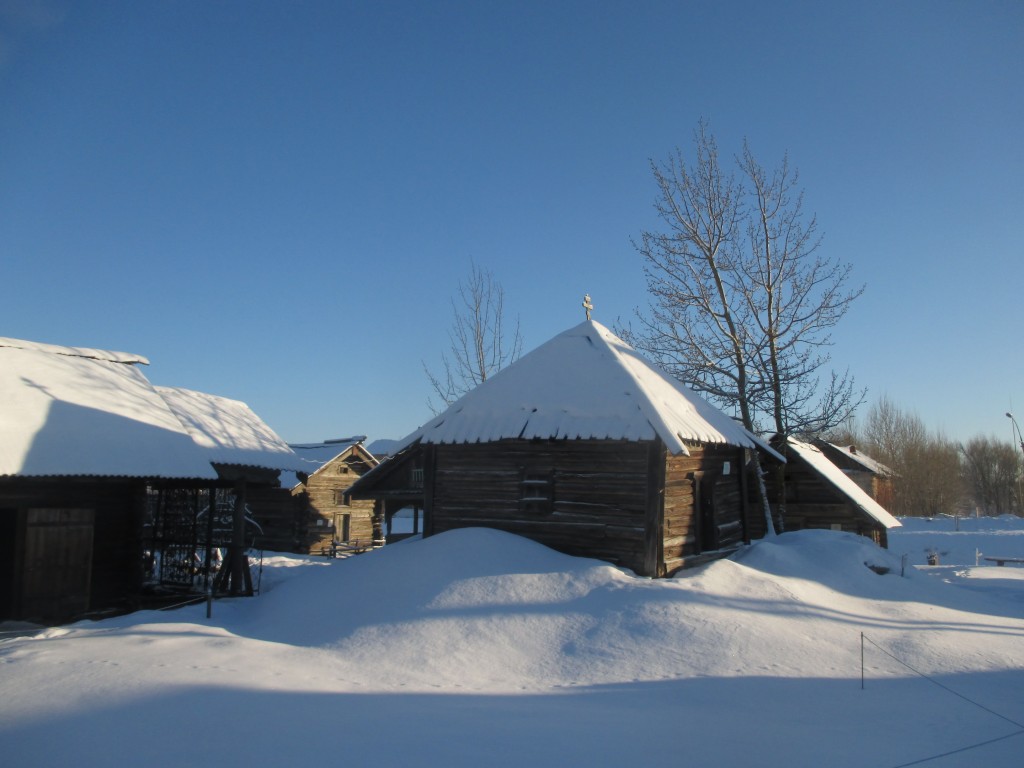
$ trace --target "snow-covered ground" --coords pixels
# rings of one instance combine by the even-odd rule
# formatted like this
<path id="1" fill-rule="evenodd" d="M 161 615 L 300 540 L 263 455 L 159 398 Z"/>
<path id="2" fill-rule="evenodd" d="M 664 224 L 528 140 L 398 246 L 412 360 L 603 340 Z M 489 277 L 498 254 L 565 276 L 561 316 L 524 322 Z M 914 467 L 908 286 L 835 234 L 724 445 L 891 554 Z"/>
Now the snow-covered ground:
<path id="1" fill-rule="evenodd" d="M 955 538 L 915 521 L 893 537 L 889 553 L 851 534 L 821 531 L 791 533 L 747 547 L 736 556 L 668 580 L 646 580 L 597 561 L 571 558 L 509 534 L 475 528 L 402 543 L 346 560 L 291 556 L 268 557 L 258 598 L 218 601 L 209 621 L 202 606 L 78 624 L 0 641 L 0 757 L 10 766 L 107 766 L 130 762 L 153 768 L 184 765 L 555 766 L 693 765 L 698 766 L 1019 766 L 1024 749 L 1024 567 L 974 567 L 973 542 L 969 562 L 954 564 L 959 545 L 941 544 L 942 566 L 901 570 L 901 556 Z M 1007 556 L 1020 540 L 1012 521 L 980 549 Z M 861 685 L 862 634 L 865 684 Z"/>
<path id="2" fill-rule="evenodd" d="M 938 555 L 938 564 L 955 565 L 995 564 L 984 560 L 985 557 L 1003 557 L 1024 558 L 1024 518 L 1008 515 L 997 517 L 972 517 L 900 518 L 903 527 L 890 531 L 890 549 L 901 554 L 906 553 L 910 563 L 922 565 L 927 563 L 929 554 Z"/>

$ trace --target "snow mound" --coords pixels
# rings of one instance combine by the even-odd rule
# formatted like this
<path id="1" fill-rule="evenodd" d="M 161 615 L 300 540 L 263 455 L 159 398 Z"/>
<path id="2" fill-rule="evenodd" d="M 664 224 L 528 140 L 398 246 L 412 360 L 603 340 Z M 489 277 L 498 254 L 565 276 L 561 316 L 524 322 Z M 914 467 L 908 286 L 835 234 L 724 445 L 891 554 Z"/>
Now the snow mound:
<path id="1" fill-rule="evenodd" d="M 869 595 L 875 590 L 878 575 L 891 574 L 899 575 L 901 571 L 901 558 L 879 547 L 867 538 L 851 533 L 821 530 L 805 530 L 786 533 L 777 537 L 760 541 L 740 553 L 736 559 L 747 567 L 777 576 L 809 579 L 850 592 L 866 590 Z"/>

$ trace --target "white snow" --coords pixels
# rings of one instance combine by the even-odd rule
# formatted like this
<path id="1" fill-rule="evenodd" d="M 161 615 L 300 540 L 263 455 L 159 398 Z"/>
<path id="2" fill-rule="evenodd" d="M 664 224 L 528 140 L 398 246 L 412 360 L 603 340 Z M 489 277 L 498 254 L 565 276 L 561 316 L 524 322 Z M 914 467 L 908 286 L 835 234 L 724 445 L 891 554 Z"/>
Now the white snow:
<path id="1" fill-rule="evenodd" d="M 1000 578 L 951 578 L 939 569 L 901 569 L 901 558 L 851 534 L 819 530 L 790 533 L 746 547 L 735 557 L 665 580 L 646 580 L 601 562 L 562 555 L 521 537 L 484 529 L 467 529 L 395 545 L 345 560 L 276 555 L 265 561 L 260 597 L 217 601 L 209 621 L 203 605 L 83 623 L 0 641 L 0 752 L 9 766 L 106 766 L 129 761 L 147 766 L 323 764 L 390 766 L 622 766 L 631 765 L 892 767 L 990 742 L 925 764 L 939 766 L 1018 766 L 1024 744 L 1024 603 L 1018 597 L 1023 582 L 1001 578 L 1024 569 L 961 567 Z M 865 633 L 865 688 L 861 690 L 861 633 Z"/>
<path id="2" fill-rule="evenodd" d="M 558 335 L 486 380 L 428 423 L 399 442 L 395 452 L 420 440 L 426 443 L 486 442 L 512 438 L 530 438 L 651 440 L 659 436 L 672 454 L 688 453 L 687 442 L 713 443 L 758 448 L 778 457 L 767 444 L 640 355 L 600 323 L 589 320 Z"/>
<path id="3" fill-rule="evenodd" d="M 67 475 L 216 478 L 217 474 L 170 409 L 136 365 L 145 360 L 136 356 L 2 339 L 0 349 L 0 475 L 44 476 Z"/>
<path id="4" fill-rule="evenodd" d="M 258 467 L 281 470 L 306 471 L 308 463 L 299 458 L 285 442 L 242 401 L 181 388 L 157 386 L 156 390 L 166 402 L 201 449 L 206 452 L 209 460 L 214 463 Z"/>
<path id="5" fill-rule="evenodd" d="M 911 563 L 918 565 L 926 564 L 930 554 L 938 555 L 939 565 L 974 565 L 977 559 L 990 556 L 1024 558 L 1024 518 L 1008 515 L 997 517 L 901 517 L 902 529 L 888 531 L 890 550 L 901 554 L 906 553 Z"/>
<path id="6" fill-rule="evenodd" d="M 887 477 L 895 474 L 892 469 L 880 462 L 858 451 L 853 445 L 845 446 L 829 443 L 831 447 L 862 467 L 866 470 L 880 476 Z"/>
<path id="7" fill-rule="evenodd" d="M 149 362 L 139 355 L 0 338 L 0 476 L 99 476 L 214 479 L 218 476 L 210 462 L 300 471 L 307 466 L 244 402 L 179 388 L 154 387 L 138 366 Z"/>

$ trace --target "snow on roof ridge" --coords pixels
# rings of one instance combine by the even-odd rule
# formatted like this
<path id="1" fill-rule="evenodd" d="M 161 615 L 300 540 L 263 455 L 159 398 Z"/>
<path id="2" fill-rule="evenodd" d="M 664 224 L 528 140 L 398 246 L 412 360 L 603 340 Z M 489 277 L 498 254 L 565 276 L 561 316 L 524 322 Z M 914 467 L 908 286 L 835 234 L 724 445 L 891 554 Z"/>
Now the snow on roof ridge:
<path id="1" fill-rule="evenodd" d="M 784 461 L 770 446 L 654 364 L 596 320 L 588 319 L 543 343 L 466 394 L 447 409 L 399 442 L 396 451 L 421 440 L 428 443 L 467 443 L 519 438 L 662 440 L 673 454 L 688 454 L 687 442 L 715 443 L 762 449 Z M 587 341 L 583 347 L 576 339 Z"/>
<path id="2" fill-rule="evenodd" d="M 6 347 L 53 354 L 127 364 L 138 364 L 149 365 L 150 361 L 144 356 L 128 353 L 80 347 L 63 346 L 4 337 L 0 337 L 0 347 Z"/>
<path id="3" fill-rule="evenodd" d="M 830 447 L 840 452 L 866 469 L 879 475 L 886 476 L 890 476 L 895 474 L 891 468 L 879 461 L 855 449 L 854 445 L 846 446 L 840 445 L 833 443 L 827 443 Z"/>

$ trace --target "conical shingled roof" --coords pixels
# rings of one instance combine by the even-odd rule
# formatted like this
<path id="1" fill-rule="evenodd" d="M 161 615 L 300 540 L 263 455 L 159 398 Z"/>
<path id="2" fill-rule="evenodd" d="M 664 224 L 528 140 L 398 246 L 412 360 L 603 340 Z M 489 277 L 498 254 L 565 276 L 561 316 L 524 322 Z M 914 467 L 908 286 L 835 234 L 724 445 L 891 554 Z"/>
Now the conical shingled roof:
<path id="1" fill-rule="evenodd" d="M 472 390 L 439 415 L 401 441 L 399 449 L 420 441 L 427 443 L 460 443 L 487 442 L 511 438 L 652 440 L 658 436 L 673 454 L 688 454 L 686 442 L 721 444 L 761 449 L 780 459 L 785 460 L 765 443 L 642 356 L 599 322 L 588 320 L 551 339 Z"/>

